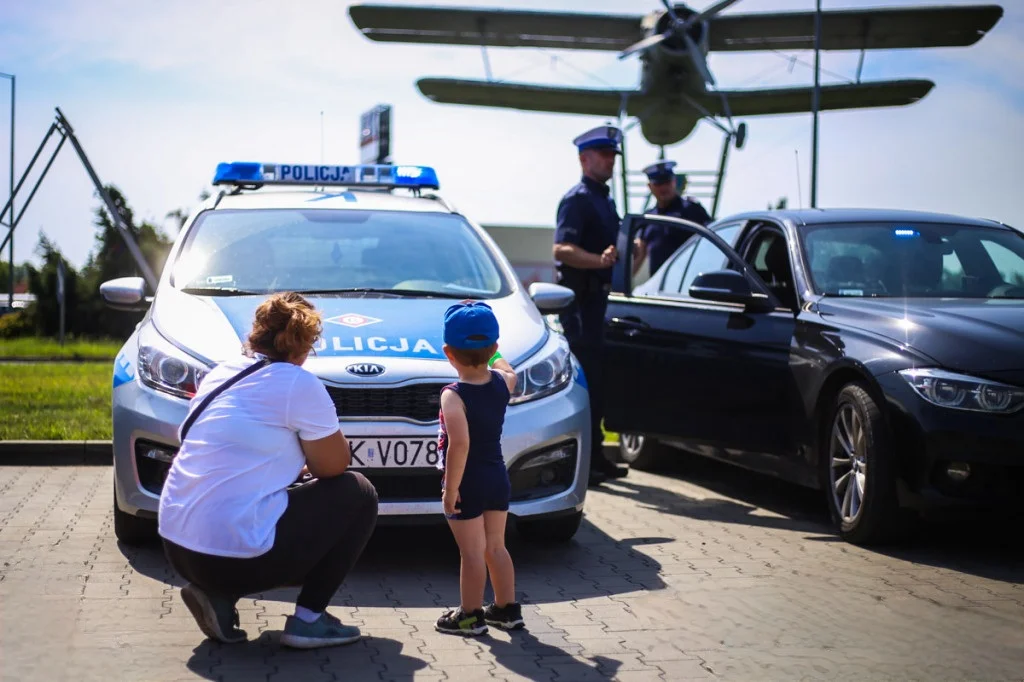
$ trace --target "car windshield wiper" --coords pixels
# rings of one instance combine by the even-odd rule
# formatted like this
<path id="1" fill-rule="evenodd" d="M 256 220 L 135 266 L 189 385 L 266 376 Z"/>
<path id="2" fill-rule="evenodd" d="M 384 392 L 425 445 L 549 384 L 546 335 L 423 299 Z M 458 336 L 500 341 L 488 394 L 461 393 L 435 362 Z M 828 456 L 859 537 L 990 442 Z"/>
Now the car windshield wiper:
<path id="1" fill-rule="evenodd" d="M 250 291 L 233 288 L 226 288 L 212 287 L 208 288 L 198 287 L 193 288 L 184 288 L 180 290 L 184 293 L 195 295 L 208 296 L 228 296 L 257 295 L 265 292 L 260 292 Z"/>
<path id="2" fill-rule="evenodd" d="M 319 294 L 384 294 L 402 297 L 434 297 L 460 299 L 468 297 L 465 293 L 443 292 L 434 290 L 402 289 L 358 287 L 350 288 L 300 290 L 296 292 L 304 295 Z"/>

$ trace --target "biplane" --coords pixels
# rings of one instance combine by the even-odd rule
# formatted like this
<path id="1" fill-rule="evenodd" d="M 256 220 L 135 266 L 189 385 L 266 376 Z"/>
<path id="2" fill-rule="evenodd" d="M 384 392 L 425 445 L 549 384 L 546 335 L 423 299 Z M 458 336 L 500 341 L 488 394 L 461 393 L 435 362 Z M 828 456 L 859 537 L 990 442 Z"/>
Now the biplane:
<path id="1" fill-rule="evenodd" d="M 529 11 L 363 4 L 349 7 L 349 15 L 362 34 L 369 40 L 406 43 L 435 43 L 481 47 L 546 48 L 618 52 L 621 59 L 637 56 L 642 68 L 637 89 L 597 89 L 430 77 L 416 81 L 421 93 L 435 102 L 617 118 L 636 117 L 646 141 L 663 147 L 684 140 L 703 118 L 736 137 L 736 147 L 742 147 L 745 126 L 737 133 L 732 118 L 812 112 L 813 87 L 718 89 L 706 59 L 711 52 L 816 49 L 827 51 L 861 50 L 856 82 L 820 85 L 819 111 L 902 106 L 920 101 L 935 85 L 926 79 L 860 81 L 860 73 L 866 50 L 966 46 L 976 43 L 1001 19 L 1004 10 L 998 5 L 869 8 L 821 11 L 820 33 L 816 33 L 816 11 L 800 11 L 722 14 L 738 0 L 720 0 L 701 10 L 663 0 L 664 7 L 641 16 L 547 11 Z M 727 130 L 718 119 L 728 121 Z"/>

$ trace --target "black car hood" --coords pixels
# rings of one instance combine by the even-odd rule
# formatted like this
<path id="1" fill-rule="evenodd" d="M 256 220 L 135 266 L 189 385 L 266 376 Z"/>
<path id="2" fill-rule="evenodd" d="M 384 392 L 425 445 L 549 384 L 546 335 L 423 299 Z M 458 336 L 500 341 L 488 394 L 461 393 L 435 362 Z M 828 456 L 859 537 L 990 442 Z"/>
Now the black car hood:
<path id="1" fill-rule="evenodd" d="M 1016 377 L 1024 367 L 1024 300 L 1005 299 L 915 299 L 825 298 L 819 302 L 819 312 L 827 323 L 851 327 L 888 338 L 930 357 L 948 369 L 979 373 L 1005 373 Z"/>

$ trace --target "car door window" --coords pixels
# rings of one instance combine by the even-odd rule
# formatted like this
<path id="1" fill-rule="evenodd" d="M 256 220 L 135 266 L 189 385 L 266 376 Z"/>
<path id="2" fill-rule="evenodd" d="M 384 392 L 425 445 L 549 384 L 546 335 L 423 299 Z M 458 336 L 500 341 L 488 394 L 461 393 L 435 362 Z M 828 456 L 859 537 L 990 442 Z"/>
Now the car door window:
<path id="1" fill-rule="evenodd" d="M 700 236 L 694 248 L 693 257 L 688 261 L 686 271 L 677 291 L 679 295 L 689 297 L 689 290 L 694 280 L 701 274 L 725 269 L 729 263 L 727 255 L 709 239 Z M 728 244 L 732 243 L 741 225 L 736 224 L 724 227 L 715 231 L 717 235 Z"/>
<path id="2" fill-rule="evenodd" d="M 677 253 L 666 267 L 664 275 L 658 288 L 658 293 L 667 294 L 678 294 L 680 290 L 680 286 L 687 267 L 693 255 L 695 242 L 691 240 L 684 245 Z"/>
<path id="3" fill-rule="evenodd" d="M 764 228 L 755 234 L 746 254 L 746 259 L 768 287 L 784 306 L 794 310 L 797 304 L 795 288 L 787 245 L 784 235 L 776 229 Z"/>

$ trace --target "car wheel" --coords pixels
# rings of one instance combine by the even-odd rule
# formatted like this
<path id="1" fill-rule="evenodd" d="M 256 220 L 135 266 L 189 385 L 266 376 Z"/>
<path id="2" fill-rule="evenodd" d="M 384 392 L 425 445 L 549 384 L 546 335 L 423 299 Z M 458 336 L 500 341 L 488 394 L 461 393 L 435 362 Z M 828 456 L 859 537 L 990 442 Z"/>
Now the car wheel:
<path id="1" fill-rule="evenodd" d="M 158 535 L 157 530 L 157 523 L 153 520 L 135 516 L 121 510 L 118 505 L 116 497 L 116 487 L 115 485 L 113 506 L 114 526 L 114 532 L 117 539 L 126 545 L 133 546 L 145 544 L 156 539 Z"/>
<path id="2" fill-rule="evenodd" d="M 574 537 L 581 523 L 583 516 L 583 511 L 570 515 L 536 521 L 524 520 L 517 520 L 517 530 L 523 538 L 530 542 L 547 544 L 556 543 L 567 543 Z"/>
<path id="3" fill-rule="evenodd" d="M 646 435 L 637 433 L 622 433 L 619 437 L 619 456 L 621 461 L 638 470 L 654 470 L 661 464 L 665 449 L 661 443 Z"/>
<path id="4" fill-rule="evenodd" d="M 825 468 L 823 477 L 831 516 L 842 538 L 854 544 L 874 544 L 892 539 L 902 518 L 898 503 L 893 455 L 889 445 L 888 431 L 878 405 L 861 383 L 850 383 L 840 390 L 829 413 L 822 460 Z"/>

